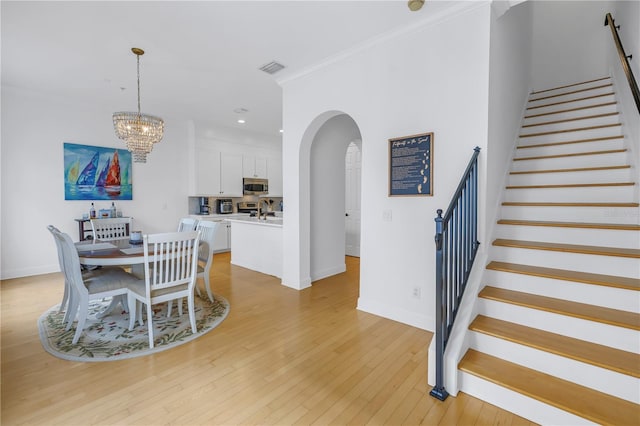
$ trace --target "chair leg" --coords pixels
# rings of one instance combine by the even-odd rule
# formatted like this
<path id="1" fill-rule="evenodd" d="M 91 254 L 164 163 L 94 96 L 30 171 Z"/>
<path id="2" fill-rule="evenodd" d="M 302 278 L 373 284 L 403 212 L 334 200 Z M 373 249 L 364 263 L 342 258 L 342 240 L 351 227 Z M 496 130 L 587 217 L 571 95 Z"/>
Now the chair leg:
<path id="1" fill-rule="evenodd" d="M 72 325 L 78 314 L 78 296 L 77 294 L 72 296 L 69 301 L 69 306 L 68 311 L 70 315 L 67 319 L 67 324 L 65 328 L 65 332 L 70 330 Z"/>
<path id="2" fill-rule="evenodd" d="M 152 348 L 154 347 L 153 329 L 152 316 L 153 315 L 152 311 L 152 307 L 150 301 L 147 301 L 147 323 L 149 339 L 149 347 Z"/>
<path id="3" fill-rule="evenodd" d="M 168 318 L 171 317 L 172 310 L 173 300 L 169 300 L 167 303 L 167 316 Z"/>
<path id="4" fill-rule="evenodd" d="M 214 302 L 214 298 L 213 296 L 211 287 L 210 282 L 210 277 L 208 273 L 205 273 L 204 280 L 205 286 L 209 299 L 212 303 Z"/>
<path id="5" fill-rule="evenodd" d="M 76 345 L 82 333 L 87 315 L 88 313 L 85 305 L 85 309 L 81 310 L 78 315 L 77 327 L 72 342 L 72 344 Z"/>
<path id="6" fill-rule="evenodd" d="M 58 311 L 60 313 L 67 305 L 67 304 L 69 297 L 69 286 L 65 279 L 63 298 Z"/>
<path id="7" fill-rule="evenodd" d="M 188 296 L 187 300 L 188 304 L 189 317 L 193 335 L 194 334 L 197 333 L 197 329 L 195 317 L 194 298 L 195 297 L 193 292 L 191 292 Z"/>
<path id="8" fill-rule="evenodd" d="M 128 294 L 127 299 L 127 303 L 129 310 L 129 326 L 128 331 L 132 331 L 135 325 L 136 313 L 137 309 L 137 299 Z"/>

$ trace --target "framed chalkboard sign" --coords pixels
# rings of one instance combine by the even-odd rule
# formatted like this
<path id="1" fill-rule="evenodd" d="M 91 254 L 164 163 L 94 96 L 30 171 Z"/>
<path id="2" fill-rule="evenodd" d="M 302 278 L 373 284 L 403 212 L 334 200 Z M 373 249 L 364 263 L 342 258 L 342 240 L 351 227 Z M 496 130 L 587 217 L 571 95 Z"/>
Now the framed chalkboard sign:
<path id="1" fill-rule="evenodd" d="M 433 132 L 389 139 L 389 196 L 433 196 Z"/>

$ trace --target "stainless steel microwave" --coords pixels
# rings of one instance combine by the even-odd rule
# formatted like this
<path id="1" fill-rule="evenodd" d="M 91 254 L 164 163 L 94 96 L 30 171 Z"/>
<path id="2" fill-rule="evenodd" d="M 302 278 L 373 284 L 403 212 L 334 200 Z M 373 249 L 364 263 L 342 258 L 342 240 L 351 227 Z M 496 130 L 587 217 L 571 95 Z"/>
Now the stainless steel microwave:
<path id="1" fill-rule="evenodd" d="M 248 195 L 261 195 L 268 194 L 268 180 L 259 178 L 243 178 L 243 194 Z"/>

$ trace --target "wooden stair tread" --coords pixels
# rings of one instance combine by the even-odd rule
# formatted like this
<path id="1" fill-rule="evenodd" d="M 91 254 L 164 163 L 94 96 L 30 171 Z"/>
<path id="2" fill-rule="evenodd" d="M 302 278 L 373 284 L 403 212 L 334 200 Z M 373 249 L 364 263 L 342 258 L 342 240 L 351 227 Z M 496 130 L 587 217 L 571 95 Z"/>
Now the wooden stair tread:
<path id="1" fill-rule="evenodd" d="M 550 155 L 541 156 L 523 157 L 517 157 L 512 160 L 514 161 L 523 161 L 532 160 L 549 159 L 571 157 L 587 156 L 598 155 L 602 155 L 619 153 L 623 153 L 627 151 L 626 149 L 618 149 L 614 150 L 608 150 L 596 151 L 582 152 L 562 154 Z"/>
<path id="2" fill-rule="evenodd" d="M 519 137 L 522 138 L 541 136 L 545 136 L 554 134 L 558 134 L 575 132 L 592 130 L 608 128 L 613 127 L 619 127 L 623 124 L 619 123 L 614 123 L 612 124 L 608 124 L 592 126 L 574 128 L 557 130 L 551 131 L 534 133 L 520 134 Z"/>
<path id="3" fill-rule="evenodd" d="M 535 170 L 521 171 L 512 171 L 509 173 L 513 175 L 522 174 L 552 173 L 580 172 L 589 171 L 601 171 L 623 169 L 629 169 L 631 165 L 619 165 L 617 166 L 588 167 L 580 168 L 558 169 Z"/>
<path id="4" fill-rule="evenodd" d="M 638 424 L 640 406 L 631 402 L 570 382 L 470 349 L 461 360 L 458 366 L 460 370 L 540 401 L 596 423 L 606 425 L 631 425 Z"/>
<path id="5" fill-rule="evenodd" d="M 547 352 L 634 377 L 640 378 L 640 354 L 626 351 L 534 328 L 481 315 L 478 315 L 469 326 L 470 330 Z"/>
<path id="6" fill-rule="evenodd" d="M 640 203 L 623 203 L 605 202 L 601 203 L 593 202 L 503 202 L 502 205 L 505 206 L 534 206 L 557 207 L 638 207 Z"/>
<path id="7" fill-rule="evenodd" d="M 607 77 L 603 77 L 591 80 L 575 83 L 573 83 L 561 86 L 554 87 L 552 88 L 535 91 L 530 92 L 531 95 L 536 94 L 548 92 L 550 91 L 563 89 L 571 87 L 580 86 L 580 85 L 592 83 L 604 80 L 607 80 L 611 78 L 610 76 L 605 76 Z"/>
<path id="8" fill-rule="evenodd" d="M 566 244 L 532 241 L 517 240 L 509 239 L 496 239 L 493 243 L 494 246 L 510 247 L 519 248 L 541 250 L 565 252 L 585 254 L 622 257 L 635 258 L 640 258 L 640 249 L 636 249 L 608 247 Z"/>
<path id="9" fill-rule="evenodd" d="M 529 99 L 529 102 L 535 102 L 548 99 L 579 93 L 585 92 L 593 90 L 600 89 L 608 87 L 612 87 L 613 86 L 612 82 L 607 84 L 604 84 L 599 86 L 595 86 L 581 89 L 571 91 L 555 94 L 533 99 Z"/>
<path id="10" fill-rule="evenodd" d="M 596 95 L 579 98 L 551 103 L 542 105 L 530 106 L 526 108 L 528 110 L 553 106 L 569 103 L 576 102 L 610 96 L 614 95 L 614 92 L 607 93 Z"/>
<path id="11" fill-rule="evenodd" d="M 534 226 L 560 227 L 575 228 L 601 229 L 616 230 L 640 231 L 640 225 L 632 224 L 602 223 L 591 223 L 569 222 L 539 221 L 505 219 L 501 219 L 497 221 L 498 224 L 509 225 Z"/>
<path id="12" fill-rule="evenodd" d="M 485 286 L 480 292 L 478 297 L 528 308 L 601 323 L 634 330 L 640 330 L 640 314 L 603 307 L 543 296 L 488 286 Z"/>
<path id="13" fill-rule="evenodd" d="M 487 269 L 546 278 L 562 280 L 602 286 L 619 288 L 638 291 L 640 288 L 640 279 L 608 275 L 566 270 L 503 262 L 491 261 L 486 267 Z"/>
<path id="14" fill-rule="evenodd" d="M 506 189 L 541 189 L 564 188 L 594 187 L 606 187 L 629 186 L 633 186 L 636 184 L 633 182 L 609 182 L 605 183 L 592 183 L 570 184 L 552 184 L 530 185 L 512 185 L 506 186 Z"/>
<path id="15" fill-rule="evenodd" d="M 539 117 L 565 113 L 585 110 L 616 105 L 618 103 L 614 101 L 612 102 L 607 102 L 598 104 L 594 104 L 581 107 L 571 108 L 560 110 L 543 113 L 528 115 L 524 115 L 524 119 L 536 118 Z"/>
<path id="16" fill-rule="evenodd" d="M 599 118 L 614 116 L 620 114 L 617 112 L 611 112 L 609 113 L 598 114 L 587 116 L 583 116 L 551 121 L 522 125 L 522 128 L 528 128 L 532 127 L 548 125 L 564 123 L 575 121 L 585 120 Z"/>
<path id="17" fill-rule="evenodd" d="M 522 145 L 518 145 L 515 149 L 523 149 L 544 147 L 565 145 L 572 144 L 584 143 L 604 141 L 618 139 L 624 139 L 624 135 L 616 135 L 613 136 L 594 138 L 581 139 L 568 141 L 554 142 L 541 143 L 537 144 Z"/>

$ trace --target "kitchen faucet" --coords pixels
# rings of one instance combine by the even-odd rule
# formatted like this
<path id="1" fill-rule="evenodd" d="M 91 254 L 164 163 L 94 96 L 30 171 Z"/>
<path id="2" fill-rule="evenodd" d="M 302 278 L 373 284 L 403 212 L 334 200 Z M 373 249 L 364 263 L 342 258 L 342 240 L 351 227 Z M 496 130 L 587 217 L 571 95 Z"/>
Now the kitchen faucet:
<path id="1" fill-rule="evenodd" d="M 262 203 L 265 203 L 267 205 L 267 209 L 265 210 L 264 211 L 264 220 L 266 220 L 267 216 L 267 212 L 269 208 L 269 205 L 266 199 L 260 199 L 258 202 L 258 220 L 260 220 L 262 215 L 261 211 L 261 207 Z"/>

